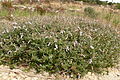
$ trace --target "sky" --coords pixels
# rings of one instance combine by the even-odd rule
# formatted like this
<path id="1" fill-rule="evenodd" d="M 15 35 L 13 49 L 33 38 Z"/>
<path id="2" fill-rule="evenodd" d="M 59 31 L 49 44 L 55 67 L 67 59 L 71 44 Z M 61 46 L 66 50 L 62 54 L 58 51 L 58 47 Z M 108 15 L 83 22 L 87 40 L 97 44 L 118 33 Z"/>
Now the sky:
<path id="1" fill-rule="evenodd" d="M 120 3 L 120 0 L 113 0 L 113 2 L 118 3 Z M 100 1 L 105 1 L 112 2 L 112 0 L 102 0 Z"/>

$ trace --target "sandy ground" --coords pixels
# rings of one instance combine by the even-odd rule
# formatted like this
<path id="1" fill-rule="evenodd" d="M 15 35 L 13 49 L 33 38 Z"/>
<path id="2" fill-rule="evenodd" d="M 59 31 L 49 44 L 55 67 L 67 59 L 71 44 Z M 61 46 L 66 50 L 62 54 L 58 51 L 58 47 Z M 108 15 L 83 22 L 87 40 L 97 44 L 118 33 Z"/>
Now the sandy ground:
<path id="1" fill-rule="evenodd" d="M 80 79 L 71 79 L 67 77 L 65 77 L 57 76 L 57 77 L 53 75 L 49 75 L 48 73 L 44 72 L 41 74 L 42 73 L 36 74 L 35 75 L 34 69 L 32 72 L 32 70 L 28 72 L 26 72 L 20 69 L 10 69 L 8 68 L 10 67 L 6 66 L 1 65 L 0 68 L 0 80 L 120 80 L 120 65 L 119 65 L 116 67 L 108 70 L 111 71 L 107 74 L 109 75 L 105 75 L 91 74 L 90 71 L 87 75 Z"/>

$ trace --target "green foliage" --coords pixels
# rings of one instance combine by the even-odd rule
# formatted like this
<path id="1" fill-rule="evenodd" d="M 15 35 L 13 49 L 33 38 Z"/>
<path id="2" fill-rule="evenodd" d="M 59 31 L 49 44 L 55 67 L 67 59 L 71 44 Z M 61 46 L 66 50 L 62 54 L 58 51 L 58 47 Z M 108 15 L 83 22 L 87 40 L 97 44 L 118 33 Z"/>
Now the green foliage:
<path id="1" fill-rule="evenodd" d="M 111 21 L 114 16 L 112 13 L 108 13 L 105 15 L 105 19 L 108 21 Z"/>
<path id="2" fill-rule="evenodd" d="M 117 9 L 120 9 L 120 3 L 117 3 L 116 6 Z"/>
<path id="3" fill-rule="evenodd" d="M 98 14 L 94 9 L 95 8 L 90 7 L 86 7 L 84 10 L 84 12 L 88 17 L 95 18 L 99 15 Z"/>
<path id="4" fill-rule="evenodd" d="M 108 5 L 113 5 L 113 3 L 111 2 L 109 2 Z"/>
<path id="5" fill-rule="evenodd" d="M 8 16 L 8 11 L 4 9 L 2 10 L 0 10 L 0 17 L 3 17 Z"/>
<path id="6" fill-rule="evenodd" d="M 120 20 L 118 18 L 114 18 L 116 19 L 113 19 L 112 23 L 116 26 L 118 26 L 120 24 Z"/>
<path id="7" fill-rule="evenodd" d="M 30 67 L 30 68 L 34 68 L 37 72 L 39 72 L 43 70 L 52 73 L 61 73 L 65 72 L 70 75 L 78 76 L 78 74 L 84 75 L 88 73 L 89 72 L 94 72 L 101 73 L 104 69 L 105 68 L 111 67 L 116 64 L 118 57 L 119 59 L 120 47 L 120 40 L 119 36 L 115 31 L 108 27 L 104 27 L 101 25 L 94 23 L 88 23 L 85 21 L 81 21 L 81 19 L 71 17 L 71 19 L 67 18 L 69 17 L 61 18 L 64 16 L 57 18 L 59 17 L 48 17 L 47 15 L 47 20 L 44 20 L 47 22 L 48 19 L 48 23 L 42 23 L 36 22 L 41 20 L 43 18 L 39 18 L 41 19 L 37 21 L 33 20 L 29 22 L 22 23 L 18 23 L 14 25 L 15 27 L 13 30 L 9 31 L 5 30 L 0 36 L 0 63 L 11 66 L 16 65 L 26 65 Z"/>

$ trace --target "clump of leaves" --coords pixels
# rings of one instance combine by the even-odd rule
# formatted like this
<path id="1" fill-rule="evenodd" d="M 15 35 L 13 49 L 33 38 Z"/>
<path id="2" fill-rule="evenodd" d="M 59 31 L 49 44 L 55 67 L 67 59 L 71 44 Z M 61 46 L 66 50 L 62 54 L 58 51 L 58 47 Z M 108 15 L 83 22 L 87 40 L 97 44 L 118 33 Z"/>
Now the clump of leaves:
<path id="1" fill-rule="evenodd" d="M 84 10 L 84 12 L 88 17 L 95 18 L 99 15 L 98 14 L 94 9 L 95 8 L 90 7 L 86 7 Z"/>
<path id="2" fill-rule="evenodd" d="M 30 68 L 34 68 L 37 72 L 39 72 L 43 70 L 52 73 L 63 73 L 65 72 L 70 75 L 74 75 L 76 77 L 80 75 L 82 76 L 88 73 L 89 72 L 94 72 L 101 73 L 106 68 L 114 66 L 117 62 L 119 57 L 120 49 L 120 36 L 113 30 L 107 27 L 104 27 L 98 24 L 94 23 L 85 23 L 79 20 L 74 20 L 73 16 L 71 21 L 68 18 L 63 22 L 60 21 L 61 17 L 59 18 L 55 17 L 56 20 L 52 21 L 54 22 L 48 21 L 51 23 L 40 24 L 42 23 L 32 22 L 19 24 L 18 26 L 9 32 L 7 30 L 0 34 L 0 60 L 1 64 L 10 65 L 26 65 L 30 67 Z M 50 21 L 50 17 L 47 17 L 47 21 L 49 19 Z M 69 28 L 68 25 L 70 21 L 71 22 Z M 62 24 L 64 23 L 67 25 L 59 25 Z M 77 24 L 72 24 L 73 22 Z M 52 16 L 52 20 L 54 19 Z M 74 26 L 77 25 L 78 23 L 78 26 Z"/>

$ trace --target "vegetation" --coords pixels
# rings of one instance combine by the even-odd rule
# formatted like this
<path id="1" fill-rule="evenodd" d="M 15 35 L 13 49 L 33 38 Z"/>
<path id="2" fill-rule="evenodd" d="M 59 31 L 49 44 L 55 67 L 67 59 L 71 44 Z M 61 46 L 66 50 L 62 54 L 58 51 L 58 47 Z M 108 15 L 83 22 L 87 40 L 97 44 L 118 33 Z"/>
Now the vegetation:
<path id="1" fill-rule="evenodd" d="M 82 21 L 81 18 L 73 17 L 68 17 L 64 16 L 60 17 L 61 16 L 47 17 L 45 20 L 49 19 L 50 20 L 46 22 L 48 23 L 38 22 L 40 18 L 28 22 L 22 23 L 17 23 L 14 25 L 14 29 L 10 31 L 5 30 L 5 31 L 1 33 L 0 38 L 0 63 L 3 64 L 11 66 L 20 65 L 24 66 L 25 65 L 29 66 L 30 68 L 34 68 L 37 72 L 44 71 L 42 70 L 52 73 L 62 73 L 66 72 L 66 74 L 77 76 L 81 75 L 81 76 L 86 74 L 89 72 L 95 72 L 100 73 L 104 71 L 104 68 L 106 68 L 114 66 L 117 62 L 120 49 L 120 40 L 119 36 L 115 32 L 115 31 L 108 27 L 102 27 L 104 26 L 97 23 L 90 22 L 90 23 L 86 21 Z M 63 21 L 64 19 L 64 22 L 60 22 Z"/>
<path id="2" fill-rule="evenodd" d="M 75 6 L 69 6 L 73 4 L 71 4 L 66 7 L 67 6 L 61 7 L 63 6 L 57 7 L 48 4 L 44 4 L 44 6 L 36 4 L 33 4 L 32 10 L 27 7 L 23 8 L 24 9 L 15 8 L 12 4 L 11 2 L 3 2 L 2 5 L 2 9 L 0 12 L 0 19 L 2 18 L 1 17 L 6 19 L 7 17 L 12 18 L 12 22 L 10 18 L 8 22 L 12 23 L 12 29 L 11 27 L 10 29 L 11 25 L 9 25 L 1 24 L 0 26 L 2 26 L 0 30 L 0 64 L 8 65 L 12 68 L 16 67 L 17 66 L 26 66 L 30 68 L 30 69 L 34 69 L 38 72 L 45 71 L 51 73 L 60 73 L 58 74 L 66 73 L 66 75 L 68 75 L 72 77 L 76 77 L 83 76 L 89 72 L 100 73 L 104 72 L 107 68 L 115 66 L 118 62 L 118 60 L 120 56 L 120 35 L 115 28 L 114 26 L 114 28 L 108 25 L 103 24 L 104 22 L 99 23 L 96 21 L 92 21 L 95 20 L 103 20 L 107 21 L 113 25 L 117 27 L 120 23 L 119 18 L 119 14 L 111 12 L 107 12 L 100 10 L 103 12 L 99 12 L 93 7 L 87 7 L 83 8 L 84 12 L 75 10 L 69 10 L 69 8 L 78 8 Z M 27 2 L 27 6 L 29 0 L 25 0 L 25 2 L 20 4 L 26 4 Z M 90 1 L 90 4 L 92 0 L 84 0 L 86 2 Z M 95 3 L 100 0 L 95 0 L 94 4 Z M 4 30 L 1 29 L 4 28 Z M 65 3 L 68 4 L 70 3 Z M 87 18 L 90 17 L 89 19 Z"/>
<path id="3" fill-rule="evenodd" d="M 74 0 L 77 1 L 81 1 L 94 4 L 103 5 L 107 4 L 107 2 L 99 1 L 101 0 Z"/>
<path id="4" fill-rule="evenodd" d="M 98 14 L 94 9 L 95 8 L 90 7 L 86 7 L 84 10 L 85 14 L 89 17 L 94 18 L 96 18 Z"/>
<path id="5" fill-rule="evenodd" d="M 117 3 L 116 8 L 119 9 L 120 9 L 120 3 Z"/>
<path id="6" fill-rule="evenodd" d="M 12 5 L 12 2 L 10 1 L 4 1 L 1 3 L 2 7 L 2 8 L 6 9 L 14 7 Z"/>

